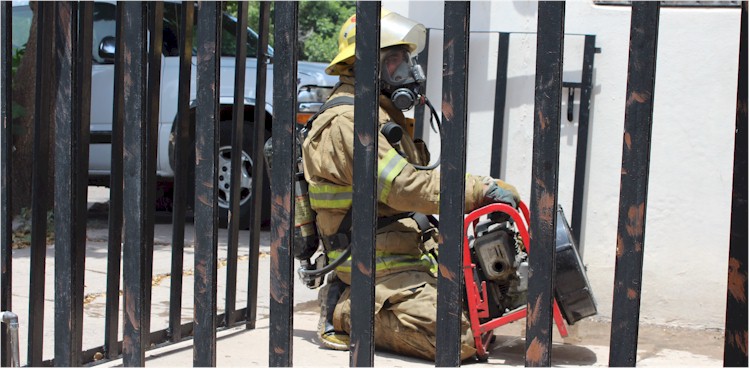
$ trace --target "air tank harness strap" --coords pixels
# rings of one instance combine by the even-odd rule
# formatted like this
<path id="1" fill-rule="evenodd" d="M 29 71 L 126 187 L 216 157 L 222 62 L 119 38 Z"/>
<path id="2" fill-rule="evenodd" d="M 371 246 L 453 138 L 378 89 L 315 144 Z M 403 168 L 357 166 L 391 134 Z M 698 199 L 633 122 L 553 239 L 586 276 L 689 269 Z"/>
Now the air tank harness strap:
<path id="1" fill-rule="evenodd" d="M 322 113 L 326 110 L 330 108 L 342 105 L 354 105 L 354 98 L 350 96 L 339 96 L 331 99 L 325 102 L 313 116 L 308 119 L 305 129 L 309 132 L 312 126 L 313 121 Z"/>
<path id="2" fill-rule="evenodd" d="M 377 220 L 377 229 L 381 229 L 386 227 L 401 219 L 410 217 L 415 220 L 420 229 L 422 243 L 431 238 L 434 231 L 437 227 L 437 222 L 434 217 L 415 212 L 406 212 L 386 217 L 379 217 Z M 342 250 L 347 248 L 351 242 L 351 235 L 352 211 L 350 207 L 347 213 L 342 220 L 336 234 L 329 236 L 325 236 L 321 235 L 321 239 L 326 250 L 330 251 L 335 250 Z"/>

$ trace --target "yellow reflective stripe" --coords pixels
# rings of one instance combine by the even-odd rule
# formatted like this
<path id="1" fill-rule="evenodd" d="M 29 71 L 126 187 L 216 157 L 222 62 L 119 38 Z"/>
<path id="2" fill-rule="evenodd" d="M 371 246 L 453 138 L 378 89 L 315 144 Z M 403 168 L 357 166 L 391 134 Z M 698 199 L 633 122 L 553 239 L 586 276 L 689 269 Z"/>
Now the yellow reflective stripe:
<path id="1" fill-rule="evenodd" d="M 431 269 L 436 268 L 437 264 L 432 262 L 435 260 L 426 255 L 419 256 L 396 254 L 392 254 L 376 251 L 376 272 L 388 269 L 396 269 L 401 267 L 424 266 Z M 351 273 L 351 257 L 350 257 L 335 269 L 335 270 L 346 273 Z M 344 251 L 328 251 L 327 254 L 329 260 L 336 260 Z"/>
<path id="2" fill-rule="evenodd" d="M 351 207 L 352 201 L 352 186 L 344 186 L 321 184 L 311 184 L 309 186 L 309 194 L 311 206 L 316 209 L 325 208 L 346 209 Z"/>
<path id="3" fill-rule="evenodd" d="M 396 150 L 392 148 L 387 153 L 378 163 L 378 186 L 379 200 L 385 203 L 390 192 L 393 180 L 394 180 L 406 165 L 408 163 Z"/>

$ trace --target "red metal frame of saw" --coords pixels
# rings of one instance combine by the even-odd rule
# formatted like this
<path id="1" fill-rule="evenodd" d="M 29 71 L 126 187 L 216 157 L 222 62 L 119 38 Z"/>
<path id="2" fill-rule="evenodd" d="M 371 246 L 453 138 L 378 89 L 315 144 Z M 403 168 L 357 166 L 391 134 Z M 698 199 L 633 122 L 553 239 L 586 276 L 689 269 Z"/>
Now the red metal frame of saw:
<path id="1" fill-rule="evenodd" d="M 500 317 L 481 323 L 479 318 L 490 318 L 489 313 L 486 285 L 483 281 L 481 295 L 474 278 L 474 270 L 477 266 L 471 262 L 468 234 L 470 225 L 474 231 L 480 216 L 495 212 L 503 212 L 510 216 L 513 220 L 523 241 L 527 254 L 529 251 L 530 239 L 528 229 L 530 217 L 528 207 L 521 201 L 519 205 L 520 212 L 509 205 L 498 203 L 494 203 L 475 210 L 466 216 L 464 222 L 464 246 L 463 261 L 464 277 L 466 288 L 469 317 L 477 351 L 477 356 L 481 359 L 485 359 L 489 354 L 487 349 L 493 336 L 493 330 L 501 326 L 526 317 L 527 313 L 527 306 Z M 553 302 L 553 318 L 561 336 L 568 337 L 567 327 L 564 321 L 556 299 Z"/>

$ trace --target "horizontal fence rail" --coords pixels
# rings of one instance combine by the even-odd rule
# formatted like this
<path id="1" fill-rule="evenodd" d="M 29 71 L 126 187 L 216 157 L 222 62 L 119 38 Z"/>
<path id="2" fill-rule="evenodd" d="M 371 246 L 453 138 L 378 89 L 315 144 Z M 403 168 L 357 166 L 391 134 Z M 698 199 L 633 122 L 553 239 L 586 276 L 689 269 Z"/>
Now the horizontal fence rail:
<path id="1" fill-rule="evenodd" d="M 1 1 L 0 57 L 2 140 L 0 230 L 2 278 L 0 312 L 28 310 L 26 366 L 80 366 L 122 358 L 124 366 L 146 366 L 146 350 L 192 339 L 193 366 L 217 366 L 217 332 L 228 327 L 256 328 L 259 278 L 269 279 L 268 366 L 293 366 L 295 184 L 299 155 L 297 116 L 299 3 L 275 2 L 260 2 L 257 45 L 248 44 L 248 3 L 237 3 L 236 45 L 226 45 L 222 2 L 124 2 L 105 4 L 112 13 L 115 52 L 106 64 L 113 76 L 111 130 L 92 132 L 92 70 L 99 50 L 91 47 L 102 2 L 40 2 L 32 4 L 36 27 L 30 35 L 34 105 L 27 108 L 33 157 L 30 166 L 31 229 L 28 282 L 29 306 L 13 305 L 13 258 L 12 189 L 14 142 L 12 47 L 13 3 Z M 562 95 L 565 88 L 580 89 L 572 226 L 576 242 L 581 238 L 597 36 L 585 34 L 581 82 L 562 81 L 565 2 L 539 2 L 529 229 L 531 237 L 526 324 L 525 365 L 552 366 L 552 316 L 555 309 L 555 264 Z M 609 366 L 635 366 L 637 351 L 655 84 L 660 3 L 633 1 L 625 110 Z M 436 319 L 436 366 L 461 366 L 465 285 L 464 222 L 465 214 L 471 2 L 448 1 L 444 5 L 442 53 L 432 56 L 442 64 L 442 135 L 440 175 L 440 225 Z M 358 2 L 355 58 L 359 71 L 355 80 L 352 207 L 352 264 L 350 366 L 375 366 L 376 247 L 378 215 L 378 133 L 380 82 L 381 2 Z M 747 366 L 747 2 L 742 2 L 732 203 L 724 358 L 725 366 Z M 170 286 L 166 329 L 152 324 L 157 188 L 157 155 L 165 82 L 162 74 L 168 31 L 167 13 L 176 11 L 181 27 L 174 29 L 179 63 L 177 109 L 171 129 L 170 164 L 174 170 L 169 257 Z M 94 143 L 111 145 L 107 242 L 101 257 L 106 261 L 103 343 L 84 348 L 84 302 L 87 241 L 89 162 Z M 499 32 L 490 173 L 500 178 L 503 148 L 511 32 Z M 258 275 L 263 198 L 270 187 L 270 274 Z M 248 248 L 247 303 L 239 307 L 238 297 L 240 249 Z M 227 226 L 226 289 L 219 292 L 219 227 Z M 249 215 L 240 206 L 245 154 L 252 158 Z M 269 55 L 270 21 L 274 24 L 273 101 L 265 102 Z M 10 366 L 13 349 L 3 321 L 0 367 Z M 246 86 L 247 52 L 256 45 L 255 86 Z M 222 58 L 235 64 L 233 86 L 221 86 Z M 194 264 L 186 266 L 188 221 L 195 225 Z M 54 230 L 54 271 L 47 270 L 48 232 Z M 423 137 L 425 106 L 416 109 L 416 138 Z M 274 165 L 267 165 L 263 149 L 270 130 Z M 220 103 L 220 88 L 234 87 L 232 102 Z M 54 328 L 54 342 L 45 341 L 45 321 Z M 182 317 L 192 301 L 193 318 L 183 324 Z M 241 240 L 239 229 L 249 227 L 249 241 Z M 418 62 L 427 70 L 428 46 Z M 226 194 L 227 209 L 219 209 L 220 192 Z M 54 357 L 44 358 L 44 349 L 53 343 Z M 48 211 L 53 209 L 54 229 L 48 229 Z M 193 286 L 182 282 L 192 267 Z M 220 156 L 220 148 L 231 147 L 231 157 Z M 245 95 L 247 87 L 255 89 L 252 99 Z M 45 308 L 54 307 L 54 316 L 45 315 Z M 221 50 L 231 48 L 231 61 Z M 53 303 L 43 297 L 52 291 Z M 273 105 L 273 118 L 265 108 Z"/>

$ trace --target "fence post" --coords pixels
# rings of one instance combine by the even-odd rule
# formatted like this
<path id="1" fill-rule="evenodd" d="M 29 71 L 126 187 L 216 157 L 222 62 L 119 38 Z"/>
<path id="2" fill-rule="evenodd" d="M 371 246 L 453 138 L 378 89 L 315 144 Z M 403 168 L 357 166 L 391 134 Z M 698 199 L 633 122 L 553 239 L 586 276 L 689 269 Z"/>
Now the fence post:
<path id="1" fill-rule="evenodd" d="M 587 159 L 589 143 L 589 126 L 590 108 L 593 86 L 593 71 L 594 59 L 596 52 L 596 35 L 586 35 L 584 43 L 584 52 L 582 69 L 581 90 L 580 97 L 575 171 L 573 201 L 572 205 L 571 224 L 574 239 L 578 248 L 579 253 L 583 258 L 583 244 L 581 240 L 583 204 L 585 191 L 585 186 L 587 174 Z"/>
<path id="2" fill-rule="evenodd" d="M 352 217 L 353 221 L 351 248 L 353 266 L 351 285 L 351 337 L 350 366 L 365 367 L 372 367 L 374 362 L 374 338 L 375 248 L 377 216 L 377 182 L 378 120 L 380 85 L 380 13 L 381 3 L 377 1 L 358 1 L 356 9 L 357 31 L 355 37 L 357 70 L 355 88 L 358 92 L 355 97 L 354 114 L 354 152 Z"/>
<path id="3" fill-rule="evenodd" d="M 635 366 L 638 332 L 646 217 L 651 133 L 652 124 L 659 16 L 660 6 L 658 2 L 634 1 L 632 7 L 630 46 L 624 129 L 619 214 L 611 330 L 610 353 L 609 362 L 610 366 Z"/>
<path id="4" fill-rule="evenodd" d="M 119 300 L 121 265 L 123 218 L 123 185 L 124 105 L 124 92 L 123 88 L 124 74 L 124 17 L 123 2 L 118 2 L 116 9 L 116 46 L 114 72 L 112 133 L 111 138 L 111 156 L 110 191 L 108 221 L 107 277 L 104 346 L 107 358 L 113 359 L 119 356 L 121 349 L 118 338 Z"/>
<path id="5" fill-rule="evenodd" d="M 33 366 L 42 366 L 44 308 L 45 270 L 48 199 L 49 186 L 48 182 L 49 140 L 49 127 L 53 126 L 51 109 L 53 96 L 52 81 L 52 68 L 44 68 L 53 64 L 53 52 L 52 37 L 54 30 L 53 3 L 38 2 L 37 7 L 37 15 L 38 19 L 35 91 L 34 138 L 32 178 L 31 251 L 31 265 L 30 288 L 28 365 Z"/>
<path id="6" fill-rule="evenodd" d="M 147 289 L 145 285 L 151 283 L 151 277 L 147 275 L 146 254 L 150 248 L 146 245 L 153 242 L 146 229 L 149 225 L 154 226 L 146 220 L 154 217 L 147 214 L 154 212 L 153 203 L 147 203 L 149 187 L 152 183 L 147 183 L 148 158 L 146 145 L 148 116 L 147 111 L 147 16 L 146 5 L 141 2 L 126 2 L 123 7 L 123 54 L 123 71 L 128 71 L 128 78 L 123 79 L 124 122 L 129 125 L 123 129 L 123 161 L 124 187 L 130 189 L 123 193 L 123 236 L 123 304 L 124 308 L 123 321 L 123 340 L 122 353 L 124 366 L 144 366 L 148 335 L 146 328 L 149 311 L 146 296 Z"/>
<path id="7" fill-rule="evenodd" d="M 225 291 L 225 326 L 229 327 L 235 322 L 234 314 L 236 306 L 237 266 L 237 260 L 239 243 L 240 207 L 239 200 L 240 196 L 241 162 L 243 152 L 244 132 L 244 97 L 247 54 L 247 27 L 248 17 L 247 12 L 248 6 L 247 2 L 238 1 L 237 6 L 237 14 L 235 55 L 234 98 L 232 121 L 231 140 L 232 147 L 229 198 L 228 225 L 226 286 Z M 258 105 L 259 110 L 264 105 Z"/>
<path id="8" fill-rule="evenodd" d="M 55 68 L 59 73 L 55 81 L 56 96 L 55 101 L 55 256 L 55 366 L 80 366 L 82 349 L 84 274 L 85 266 L 88 168 L 91 78 L 91 48 L 84 46 L 92 44 L 93 14 L 93 3 L 55 2 Z"/>
<path id="9" fill-rule="evenodd" d="M 552 314 L 556 236 L 558 189 L 559 142 L 562 91 L 562 74 L 565 10 L 565 2 L 543 1 L 538 4 L 538 34 L 537 38 L 534 122 L 534 135 L 532 159 L 532 177 L 530 203 L 531 222 L 530 220 L 529 276 L 527 310 L 526 359 L 526 366 L 551 366 Z"/>
<path id="10" fill-rule="evenodd" d="M 747 31 L 748 1 L 742 1 L 737 102 L 734 168 L 728 275 L 728 283 L 725 333 L 724 366 L 748 367 L 748 344 L 747 340 L 748 324 L 748 308 L 747 299 L 748 277 L 747 267 L 748 259 L 748 132 L 748 66 Z"/>
<path id="11" fill-rule="evenodd" d="M 460 366 L 460 361 L 462 304 L 455 303 L 462 300 L 462 266 L 464 230 L 463 225 L 465 198 L 465 179 L 466 167 L 468 72 L 470 3 L 466 1 L 459 2 L 446 1 L 444 7 L 444 24 L 443 89 L 442 108 L 444 137 L 451 138 L 444 141 L 441 150 L 440 214 L 441 218 L 439 229 L 441 237 L 439 242 L 440 254 L 438 279 L 436 349 L 435 365 L 440 366 Z"/>
<path id="12" fill-rule="evenodd" d="M 297 72 L 297 56 L 298 2 L 275 2 L 275 35 L 276 47 L 274 77 L 273 102 L 275 117 L 272 135 L 273 139 L 272 178 L 271 245 L 270 286 L 271 290 L 269 340 L 269 367 L 292 366 L 293 303 L 294 297 L 292 243 L 292 237 L 294 214 L 292 182 L 296 163 L 295 157 L 296 143 L 295 138 L 297 91 L 291 89 L 296 86 Z"/>
<path id="13" fill-rule="evenodd" d="M 221 38 L 221 18 L 222 14 L 220 2 L 198 2 L 197 41 L 197 105 L 196 112 L 195 213 L 195 302 L 194 324 L 195 345 L 193 351 L 193 366 L 216 366 L 217 290 L 217 251 L 218 237 L 217 228 L 218 222 L 217 199 L 217 157 L 219 138 L 218 132 L 219 110 L 219 77 Z"/>
<path id="14" fill-rule="evenodd" d="M 191 137 L 195 137 L 194 128 L 190 121 L 190 95 L 192 60 L 193 36 L 193 27 L 195 11 L 194 1 L 183 1 L 181 7 L 179 41 L 179 76 L 177 117 L 174 129 L 175 142 L 174 149 L 174 168 L 173 207 L 173 226 L 170 283 L 169 335 L 172 342 L 177 342 L 182 338 L 181 317 L 183 284 L 185 219 L 189 192 L 187 188 L 188 183 L 194 183 L 195 178 L 190 178 L 188 174 L 193 173 L 189 169 L 190 151 L 195 149 L 190 147 Z"/>
<path id="15" fill-rule="evenodd" d="M 254 165 L 252 174 L 253 182 L 253 191 L 252 195 L 253 207 L 250 218 L 250 228 L 248 282 L 246 320 L 246 329 L 255 329 L 257 312 L 258 278 L 260 231 L 262 208 L 262 196 L 264 186 L 265 158 L 263 151 L 265 136 L 266 114 L 265 109 L 256 108 L 254 121 L 253 146 L 254 151 L 252 155 Z M 266 105 L 268 44 L 270 17 L 270 1 L 261 1 L 258 22 L 258 47 L 256 75 L 256 107 L 262 107 Z"/>
<path id="16" fill-rule="evenodd" d="M 11 214 L 12 204 L 11 178 L 12 132 L 12 44 L 11 40 L 12 26 L 12 2 L 3 0 L 0 4 L 0 18 L 2 22 L 0 34 L 0 77 L 2 84 L 2 92 L 0 102 L 0 118 L 2 122 L 2 132 L 0 132 L 0 150 L 2 150 L 2 159 L 0 173 L 0 219 L 0 267 L 1 273 L 0 278 L 1 282 L 0 289 L 0 311 L 12 311 L 12 218 Z M 7 333 L 7 324 L 3 321 L 0 327 L 0 366 L 5 367 L 10 366 L 11 350 Z"/>
<path id="17" fill-rule="evenodd" d="M 509 50 L 509 41 L 510 33 L 504 32 L 498 33 L 498 52 L 496 74 L 494 111 L 493 129 L 492 148 L 490 170 L 490 176 L 494 178 L 500 178 L 502 170 L 502 158 L 504 139 L 503 141 L 505 127 L 504 122 L 504 118 L 506 102 L 507 82 Z"/>
<path id="18" fill-rule="evenodd" d="M 161 67 L 163 40 L 163 11 L 164 5 L 162 1 L 148 1 L 147 5 L 148 33 L 149 40 L 147 45 L 152 45 L 148 48 L 147 91 L 146 101 L 147 115 L 145 147 L 146 163 L 145 183 L 147 184 L 145 202 L 151 209 L 146 212 L 145 227 L 147 243 L 144 256 L 146 272 L 145 274 L 148 279 L 148 283 L 144 285 L 146 304 L 150 313 L 151 307 L 152 286 L 151 281 L 153 270 L 153 255 L 156 193 L 157 147 L 158 137 L 161 76 Z M 151 313 L 145 316 L 145 331 L 150 340 L 150 330 Z"/>

